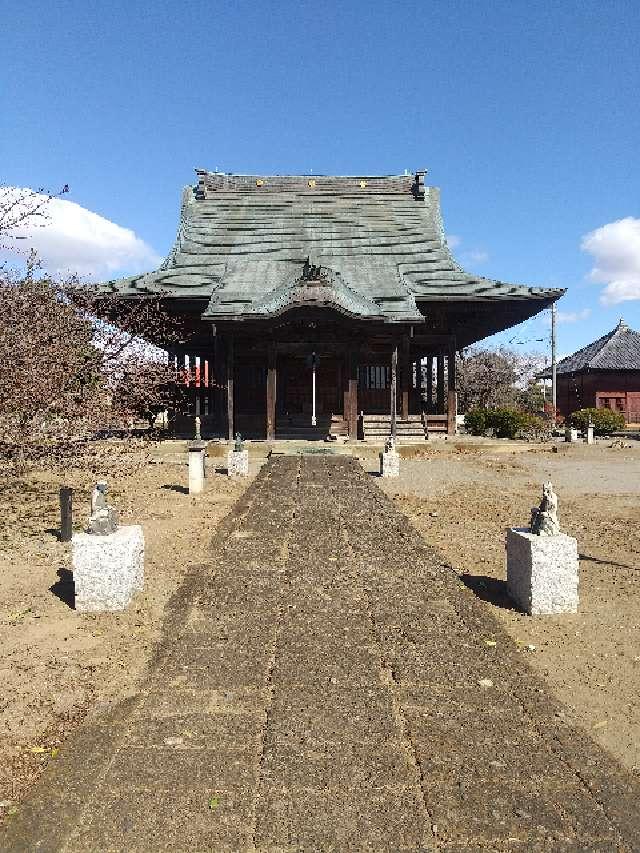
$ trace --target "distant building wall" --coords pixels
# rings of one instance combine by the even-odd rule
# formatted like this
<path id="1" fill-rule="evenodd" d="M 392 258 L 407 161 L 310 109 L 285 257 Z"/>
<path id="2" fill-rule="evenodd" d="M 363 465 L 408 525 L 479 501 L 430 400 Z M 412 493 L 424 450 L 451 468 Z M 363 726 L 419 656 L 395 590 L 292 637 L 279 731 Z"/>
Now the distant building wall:
<path id="1" fill-rule="evenodd" d="M 627 423 L 640 424 L 640 371 L 591 371 L 572 375 L 560 374 L 557 379 L 557 402 L 560 413 L 566 418 L 573 412 L 582 408 L 610 408 L 624 413 Z"/>

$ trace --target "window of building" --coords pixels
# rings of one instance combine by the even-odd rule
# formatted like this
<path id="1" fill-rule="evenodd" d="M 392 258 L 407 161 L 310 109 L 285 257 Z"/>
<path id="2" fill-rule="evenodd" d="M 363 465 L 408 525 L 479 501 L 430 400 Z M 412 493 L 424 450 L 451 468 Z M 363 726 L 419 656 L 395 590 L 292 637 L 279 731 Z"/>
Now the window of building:
<path id="1" fill-rule="evenodd" d="M 390 388 L 391 376 L 391 370 L 390 366 L 380 365 L 368 365 L 359 367 L 359 384 L 361 389 L 366 390 L 383 390 Z"/>

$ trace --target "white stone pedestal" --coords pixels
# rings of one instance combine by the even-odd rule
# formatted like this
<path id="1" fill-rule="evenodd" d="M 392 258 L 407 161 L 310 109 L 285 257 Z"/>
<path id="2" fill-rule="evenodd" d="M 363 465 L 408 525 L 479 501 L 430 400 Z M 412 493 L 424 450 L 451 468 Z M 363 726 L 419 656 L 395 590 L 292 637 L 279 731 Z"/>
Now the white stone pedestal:
<path id="1" fill-rule="evenodd" d="M 200 493 L 204 490 L 205 470 L 206 444 L 195 444 L 190 446 L 188 455 L 189 463 L 189 494 L 196 494 Z"/>
<path id="2" fill-rule="evenodd" d="M 530 533 L 528 528 L 514 528 L 507 531 L 507 591 L 512 600 L 524 611 L 532 615 L 547 615 L 561 613 L 576 613 L 578 608 L 578 552 L 576 539 L 567 535 L 539 536 Z"/>
<path id="3" fill-rule="evenodd" d="M 593 425 L 589 425 L 586 432 L 585 441 L 588 445 L 593 445 L 595 440 L 594 437 L 594 429 Z"/>
<path id="4" fill-rule="evenodd" d="M 105 536 L 83 533 L 74 534 L 72 541 L 72 559 L 75 590 L 75 609 L 80 612 L 120 611 L 126 608 L 135 592 L 142 590 L 144 581 L 144 538 L 142 526 L 120 526 L 115 532 Z"/>
<path id="5" fill-rule="evenodd" d="M 380 460 L 380 476 L 386 478 L 398 477 L 400 472 L 400 459 L 399 454 L 394 450 L 386 451 L 379 454 Z"/>
<path id="6" fill-rule="evenodd" d="M 248 476 L 249 472 L 249 458 L 247 449 L 240 451 L 238 451 L 231 449 L 228 454 L 227 465 L 228 477 Z"/>

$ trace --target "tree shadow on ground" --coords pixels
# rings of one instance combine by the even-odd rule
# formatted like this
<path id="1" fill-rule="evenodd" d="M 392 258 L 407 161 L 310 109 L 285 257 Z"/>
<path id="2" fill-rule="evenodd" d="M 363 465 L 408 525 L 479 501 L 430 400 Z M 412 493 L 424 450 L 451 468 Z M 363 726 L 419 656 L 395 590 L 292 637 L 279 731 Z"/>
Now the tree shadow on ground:
<path id="1" fill-rule="evenodd" d="M 54 537 L 59 541 L 61 541 L 61 533 L 60 529 L 56 528 L 47 528 L 44 532 Z"/>
<path id="2" fill-rule="evenodd" d="M 165 490 L 170 490 L 182 494 L 189 494 L 188 487 L 182 485 L 174 484 L 165 484 L 160 487 Z"/>
<path id="3" fill-rule="evenodd" d="M 378 471 L 368 471 L 367 473 L 371 476 L 377 478 L 381 478 L 382 474 Z"/>
<path id="4" fill-rule="evenodd" d="M 579 554 L 579 560 L 587 562 L 592 562 L 598 565 L 606 565 L 618 568 L 622 568 L 630 570 L 636 570 L 638 566 L 630 566 L 626 564 L 617 563 L 612 561 L 598 558 L 584 554 Z"/>
<path id="5" fill-rule="evenodd" d="M 506 581 L 487 576 L 462 573 L 461 578 L 462 582 L 481 600 L 491 603 L 500 608 L 513 611 L 519 610 L 507 594 L 507 586 Z"/>
<path id="6" fill-rule="evenodd" d="M 64 603 L 68 605 L 70 609 L 75 609 L 75 586 L 73 578 L 73 573 L 67 569 L 62 568 L 57 570 L 58 580 L 50 587 L 50 591 Z"/>

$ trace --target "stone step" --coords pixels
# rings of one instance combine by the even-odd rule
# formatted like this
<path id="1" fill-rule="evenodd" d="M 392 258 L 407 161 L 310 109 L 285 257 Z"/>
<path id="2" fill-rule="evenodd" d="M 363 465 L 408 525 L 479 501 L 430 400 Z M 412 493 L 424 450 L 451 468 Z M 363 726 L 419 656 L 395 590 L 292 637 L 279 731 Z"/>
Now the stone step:
<path id="1" fill-rule="evenodd" d="M 365 424 L 375 422 L 381 422 L 390 423 L 391 419 L 390 414 L 376 414 L 368 415 L 363 415 L 363 420 Z M 400 415 L 396 419 L 397 423 L 402 422 L 409 423 L 407 422 L 415 423 L 413 422 L 422 423 L 422 415 L 410 415 L 407 419 L 400 418 Z"/>

